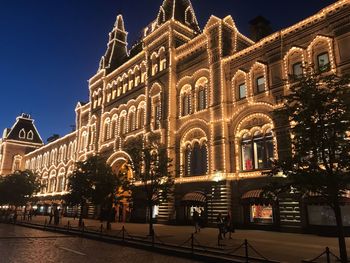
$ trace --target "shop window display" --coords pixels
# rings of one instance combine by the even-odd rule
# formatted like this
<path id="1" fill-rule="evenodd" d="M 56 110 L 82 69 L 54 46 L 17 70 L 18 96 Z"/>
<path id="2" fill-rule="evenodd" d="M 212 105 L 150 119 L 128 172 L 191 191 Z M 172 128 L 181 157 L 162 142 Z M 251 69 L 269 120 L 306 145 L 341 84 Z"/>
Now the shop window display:
<path id="1" fill-rule="evenodd" d="M 244 134 L 242 138 L 241 145 L 242 170 L 244 171 L 264 169 L 271 167 L 271 161 L 274 157 L 273 152 L 274 154 L 273 138 L 271 130 L 268 130 L 264 135 L 259 132 L 255 132 L 253 137 L 250 137 L 249 134 Z"/>
<path id="2" fill-rule="evenodd" d="M 250 222 L 253 223 L 269 223 L 267 224 L 273 223 L 273 209 L 271 205 L 251 205 L 250 208 Z"/>

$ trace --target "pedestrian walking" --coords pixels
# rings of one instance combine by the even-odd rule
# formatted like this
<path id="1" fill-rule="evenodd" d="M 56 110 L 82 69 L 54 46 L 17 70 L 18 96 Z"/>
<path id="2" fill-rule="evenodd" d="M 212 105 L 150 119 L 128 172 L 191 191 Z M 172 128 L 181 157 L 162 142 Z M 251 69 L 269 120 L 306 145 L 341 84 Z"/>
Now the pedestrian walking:
<path id="1" fill-rule="evenodd" d="M 219 213 L 216 219 L 217 223 L 218 231 L 218 244 L 219 246 L 219 241 L 223 239 L 222 235 L 223 233 L 224 223 L 223 218 L 221 213 Z"/>
<path id="2" fill-rule="evenodd" d="M 235 230 L 232 220 L 231 213 L 232 212 L 228 211 L 227 216 L 225 218 L 226 232 L 230 233 L 229 234 L 229 239 L 232 239 L 232 233 L 236 232 L 235 231 Z"/>
<path id="3" fill-rule="evenodd" d="M 59 223 L 59 210 L 56 208 L 55 207 L 54 214 L 54 224 L 57 226 Z"/>
<path id="4" fill-rule="evenodd" d="M 49 223 L 47 224 L 51 224 L 52 222 L 52 220 L 54 216 L 53 208 L 51 207 L 49 215 Z"/>
<path id="5" fill-rule="evenodd" d="M 196 208 L 195 208 L 193 212 L 192 218 L 194 225 L 195 229 L 195 233 L 196 233 L 200 232 L 199 219 L 200 221 L 199 214 Z"/>

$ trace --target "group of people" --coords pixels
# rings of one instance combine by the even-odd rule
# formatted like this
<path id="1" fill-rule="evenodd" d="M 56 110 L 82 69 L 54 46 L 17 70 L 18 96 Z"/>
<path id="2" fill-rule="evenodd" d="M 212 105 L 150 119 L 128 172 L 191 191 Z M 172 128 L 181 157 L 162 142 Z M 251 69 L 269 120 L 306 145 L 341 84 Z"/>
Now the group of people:
<path id="1" fill-rule="evenodd" d="M 25 207 L 23 214 L 23 220 L 26 220 L 31 221 L 33 216 L 36 216 L 37 214 L 37 210 L 34 210 L 34 208 L 30 208 L 28 212 L 27 207 Z"/>
<path id="2" fill-rule="evenodd" d="M 52 224 L 52 219 L 54 219 L 54 225 L 58 225 L 59 224 L 60 216 L 60 210 L 56 207 L 52 207 L 54 208 L 51 208 L 49 215 L 49 223 L 47 224 Z"/>
<path id="3" fill-rule="evenodd" d="M 217 225 L 219 231 L 218 236 L 218 240 L 223 240 L 221 239 L 226 238 L 226 234 L 229 234 L 229 239 L 232 239 L 232 235 L 235 231 L 235 229 L 232 220 L 231 214 L 229 211 L 226 216 L 223 216 L 222 213 L 219 213 L 216 219 Z M 192 218 L 195 230 L 195 233 L 199 233 L 204 224 L 204 209 L 202 208 L 197 207 L 193 207 L 192 216 Z"/>
<path id="4" fill-rule="evenodd" d="M 1 209 L 0 212 L 0 221 L 14 223 L 16 223 L 18 214 L 16 209 L 9 208 L 7 209 Z"/>
<path id="5" fill-rule="evenodd" d="M 193 207 L 192 215 L 192 219 L 194 224 L 195 229 L 195 233 L 199 233 L 202 226 L 203 228 L 204 224 L 204 209 L 202 208 L 197 207 Z"/>
<path id="6" fill-rule="evenodd" d="M 232 233 L 236 232 L 235 231 L 230 212 L 228 212 L 226 216 L 222 216 L 222 214 L 220 213 L 218 214 L 217 219 L 216 219 L 219 232 L 218 236 L 218 240 L 223 240 L 221 239 L 226 238 L 226 234 L 229 233 L 229 239 L 232 239 Z"/>

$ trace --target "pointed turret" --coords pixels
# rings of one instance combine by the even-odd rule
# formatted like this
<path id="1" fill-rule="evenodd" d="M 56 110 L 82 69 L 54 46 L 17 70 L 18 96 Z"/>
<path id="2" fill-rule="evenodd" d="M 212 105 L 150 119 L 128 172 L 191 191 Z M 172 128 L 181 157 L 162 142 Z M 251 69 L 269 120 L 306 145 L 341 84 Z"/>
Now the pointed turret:
<path id="1" fill-rule="evenodd" d="M 106 69 L 109 73 L 115 69 L 127 60 L 127 34 L 128 34 L 125 30 L 124 21 L 122 15 L 118 15 L 112 31 L 109 34 L 109 40 L 106 51 L 105 55 L 101 58 L 100 65 L 99 69 Z"/>
<path id="2" fill-rule="evenodd" d="M 162 6 L 161 6 L 158 14 L 157 21 L 158 25 L 160 25 L 171 19 L 173 19 L 191 28 L 196 32 L 200 32 L 200 30 L 195 14 L 194 10 L 190 1 L 191 0 L 164 0 Z"/>

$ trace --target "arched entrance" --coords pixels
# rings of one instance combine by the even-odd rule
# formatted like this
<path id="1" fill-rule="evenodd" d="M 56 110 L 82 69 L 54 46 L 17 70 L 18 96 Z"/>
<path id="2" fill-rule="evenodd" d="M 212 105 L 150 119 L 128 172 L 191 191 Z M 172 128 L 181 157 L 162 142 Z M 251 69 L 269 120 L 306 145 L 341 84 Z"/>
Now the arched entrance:
<path id="1" fill-rule="evenodd" d="M 207 224 L 207 199 L 205 193 L 204 193 L 200 191 L 194 191 L 196 192 L 191 192 L 187 193 L 182 197 L 181 202 L 177 209 L 177 221 L 186 224 L 192 224 L 193 222 L 192 218 L 194 211 L 197 211 L 200 217 L 202 225 L 203 224 Z"/>
<path id="2" fill-rule="evenodd" d="M 132 208 L 132 204 L 128 201 L 131 194 L 130 190 L 125 192 L 121 189 L 116 190 L 119 202 L 114 206 L 115 216 L 115 221 L 120 222 L 129 222 L 131 217 Z M 114 154 L 107 160 L 107 164 L 111 166 L 113 173 L 119 176 L 123 174 L 129 181 L 133 176 L 132 171 L 129 165 L 130 158 L 125 152 L 119 152 Z"/>

